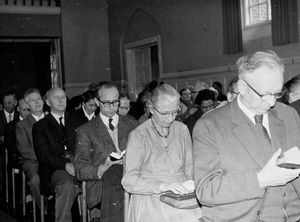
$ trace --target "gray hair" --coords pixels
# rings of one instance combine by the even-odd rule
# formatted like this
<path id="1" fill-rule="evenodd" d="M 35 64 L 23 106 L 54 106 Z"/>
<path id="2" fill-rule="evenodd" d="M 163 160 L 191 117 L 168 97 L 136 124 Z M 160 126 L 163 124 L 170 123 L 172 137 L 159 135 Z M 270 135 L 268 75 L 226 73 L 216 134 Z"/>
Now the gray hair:
<path id="1" fill-rule="evenodd" d="M 171 85 L 166 84 L 163 84 L 159 85 L 152 91 L 151 96 L 149 100 L 147 100 L 148 105 L 153 106 L 155 106 L 158 102 L 159 101 L 166 98 L 167 97 L 174 97 L 179 101 L 180 96 L 176 89 L 171 86 Z"/>
<path id="2" fill-rule="evenodd" d="M 244 74 L 247 73 L 251 73 L 261 67 L 266 66 L 267 66 L 272 69 L 277 68 L 279 67 L 281 70 L 283 74 L 284 70 L 284 65 L 282 61 L 275 52 L 271 50 L 266 50 L 268 51 L 259 51 L 253 54 L 247 55 L 242 57 L 238 59 L 236 63 L 238 69 L 239 79 L 243 78 Z"/>

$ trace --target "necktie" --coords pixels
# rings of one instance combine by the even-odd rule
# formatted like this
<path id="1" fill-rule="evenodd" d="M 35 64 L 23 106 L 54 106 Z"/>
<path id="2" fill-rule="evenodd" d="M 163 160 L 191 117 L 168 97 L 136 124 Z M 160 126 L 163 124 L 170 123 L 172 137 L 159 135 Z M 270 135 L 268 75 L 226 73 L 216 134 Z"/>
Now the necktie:
<path id="1" fill-rule="evenodd" d="M 13 119 L 13 117 L 11 113 L 9 114 L 9 118 L 8 122 L 11 122 Z"/>
<path id="2" fill-rule="evenodd" d="M 271 140 L 267 131 L 265 127 L 262 125 L 263 115 L 255 115 L 254 117 L 257 128 L 258 126 L 259 131 L 266 143 L 269 148 L 273 147 L 272 146 Z"/>
<path id="3" fill-rule="evenodd" d="M 67 146 L 66 133 L 65 127 L 63 123 L 63 117 L 59 117 L 59 124 L 63 132 L 63 138 L 62 142 L 64 146 L 64 149 L 67 150 Z"/>
<path id="4" fill-rule="evenodd" d="M 65 127 L 63 123 L 63 117 L 59 117 L 59 124 L 62 129 L 64 132 L 65 134 Z"/>
<path id="5" fill-rule="evenodd" d="M 113 123 L 112 125 L 113 118 L 109 118 L 109 127 L 113 132 L 114 128 Z"/>

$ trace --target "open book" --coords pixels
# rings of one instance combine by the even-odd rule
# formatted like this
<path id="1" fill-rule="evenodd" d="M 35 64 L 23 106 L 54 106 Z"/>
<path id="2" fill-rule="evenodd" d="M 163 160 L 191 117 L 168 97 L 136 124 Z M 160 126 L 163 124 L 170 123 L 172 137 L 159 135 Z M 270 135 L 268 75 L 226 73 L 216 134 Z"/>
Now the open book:
<path id="1" fill-rule="evenodd" d="M 298 147 L 293 147 L 281 155 L 284 155 L 277 160 L 277 165 L 281 167 L 292 169 L 295 169 L 300 168 L 300 151 Z"/>
<path id="2" fill-rule="evenodd" d="M 123 151 L 119 154 L 120 153 L 113 152 L 109 154 L 111 161 L 114 161 L 122 159 L 126 151 L 125 149 L 124 151 Z"/>
<path id="3" fill-rule="evenodd" d="M 189 192 L 189 193 L 194 191 L 195 189 L 195 185 L 193 180 L 188 180 L 183 183 L 182 184 Z"/>

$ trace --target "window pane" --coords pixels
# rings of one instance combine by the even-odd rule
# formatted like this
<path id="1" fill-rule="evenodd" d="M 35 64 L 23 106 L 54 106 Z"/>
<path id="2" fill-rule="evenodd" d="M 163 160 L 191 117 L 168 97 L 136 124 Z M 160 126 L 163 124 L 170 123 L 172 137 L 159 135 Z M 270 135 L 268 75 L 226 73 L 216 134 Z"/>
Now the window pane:
<path id="1" fill-rule="evenodd" d="M 249 24 L 245 24 L 247 25 L 251 25 L 267 21 L 271 18 L 269 18 L 270 13 L 268 11 L 269 9 L 268 4 L 268 0 L 250 0 L 249 13 L 248 18 Z"/>

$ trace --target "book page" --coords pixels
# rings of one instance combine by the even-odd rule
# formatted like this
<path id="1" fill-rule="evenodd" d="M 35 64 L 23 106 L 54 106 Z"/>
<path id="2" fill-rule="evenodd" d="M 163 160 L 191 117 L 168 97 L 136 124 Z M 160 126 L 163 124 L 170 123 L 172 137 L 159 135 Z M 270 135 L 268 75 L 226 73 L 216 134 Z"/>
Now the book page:
<path id="1" fill-rule="evenodd" d="M 187 181 L 186 181 L 183 183 L 182 184 L 189 192 L 193 192 L 195 189 L 195 185 L 193 180 L 189 180 Z"/>
<path id="2" fill-rule="evenodd" d="M 300 165 L 300 151 L 298 147 L 292 147 L 292 148 L 288 150 L 282 154 L 283 156 L 277 160 L 277 165 L 280 165 L 286 163 Z"/>
<path id="3" fill-rule="evenodd" d="M 119 154 L 120 153 L 113 152 L 109 154 L 110 156 L 116 159 L 121 159 L 124 155 L 126 151 L 125 149 L 124 151 L 123 151 Z"/>

